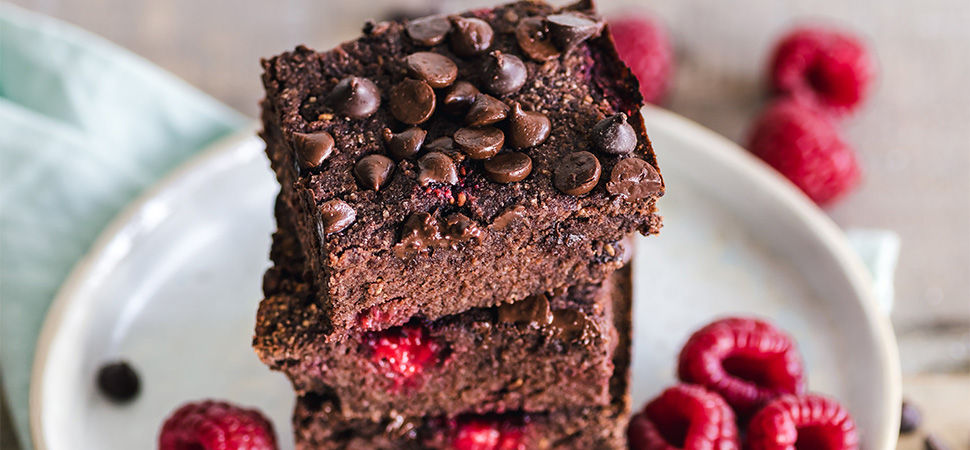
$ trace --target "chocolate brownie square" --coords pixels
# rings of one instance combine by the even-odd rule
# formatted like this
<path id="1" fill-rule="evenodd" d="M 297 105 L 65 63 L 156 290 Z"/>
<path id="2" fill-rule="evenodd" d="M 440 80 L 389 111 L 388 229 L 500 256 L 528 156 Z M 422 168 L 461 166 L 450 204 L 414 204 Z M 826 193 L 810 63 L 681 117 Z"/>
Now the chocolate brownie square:
<path id="1" fill-rule="evenodd" d="M 617 55 L 607 27 L 586 2 L 560 9 L 538 1 L 526 1 L 456 15 L 367 24 L 363 37 L 323 53 L 302 47 L 263 61 L 266 96 L 262 103 L 263 138 L 284 199 L 293 208 L 296 226 L 318 294 L 320 313 L 336 332 L 328 335 L 336 339 L 350 330 L 381 329 L 403 324 L 417 314 L 431 321 L 477 307 L 489 307 L 577 284 L 599 282 L 621 266 L 625 249 L 620 241 L 632 232 L 656 233 L 661 225 L 654 203 L 665 190 L 639 109 L 642 103 L 636 80 Z"/>

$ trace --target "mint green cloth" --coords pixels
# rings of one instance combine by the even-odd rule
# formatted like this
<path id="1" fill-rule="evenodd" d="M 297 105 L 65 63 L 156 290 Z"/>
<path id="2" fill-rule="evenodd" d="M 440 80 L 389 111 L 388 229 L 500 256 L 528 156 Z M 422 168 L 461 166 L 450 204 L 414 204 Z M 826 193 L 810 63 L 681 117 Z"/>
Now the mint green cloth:
<path id="1" fill-rule="evenodd" d="M 21 444 L 32 449 L 28 433 L 28 383 L 36 339 L 45 313 L 59 286 L 105 225 L 140 192 L 208 144 L 242 126 L 247 119 L 171 75 L 123 49 L 69 25 L 0 3 L 0 360 L 4 388 Z"/>

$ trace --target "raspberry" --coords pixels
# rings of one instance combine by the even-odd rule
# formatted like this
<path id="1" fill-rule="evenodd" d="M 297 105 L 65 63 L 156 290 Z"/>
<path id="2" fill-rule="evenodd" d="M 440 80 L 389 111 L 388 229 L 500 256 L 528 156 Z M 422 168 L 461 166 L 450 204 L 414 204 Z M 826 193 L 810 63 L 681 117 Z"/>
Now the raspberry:
<path id="1" fill-rule="evenodd" d="M 439 359 L 441 346 L 427 336 L 427 330 L 418 323 L 411 322 L 402 326 L 392 328 L 378 332 L 367 333 L 364 338 L 364 342 L 371 350 L 371 359 L 384 373 L 387 377 L 395 380 L 396 386 L 400 386 L 405 381 L 421 373 L 426 366 L 434 363 Z"/>
<path id="2" fill-rule="evenodd" d="M 846 410 L 835 401 L 822 396 L 809 394 L 804 396 L 785 395 L 769 403 L 754 416 L 748 426 L 747 437 L 748 447 L 752 450 L 795 450 L 812 450 L 817 449 L 834 450 L 858 448 L 858 437 L 854 422 Z"/>
<path id="3" fill-rule="evenodd" d="M 866 49 L 858 38 L 843 31 L 821 28 L 798 28 L 783 37 L 774 50 L 769 73 L 772 88 L 777 92 L 818 105 L 836 115 L 848 113 L 855 109 L 865 98 L 874 76 L 874 65 Z"/>
<path id="4" fill-rule="evenodd" d="M 831 121 L 813 109 L 788 100 L 781 100 L 770 105 L 755 122 L 749 141 L 749 150 L 784 175 L 819 205 L 829 204 L 851 189 L 859 180 L 860 170 L 853 151 L 842 139 Z"/>
<path id="5" fill-rule="evenodd" d="M 718 394 L 743 418 L 749 417 L 764 403 L 783 394 L 801 394 L 804 390 L 804 378 L 800 357 L 791 339 L 785 334 L 766 322 L 748 318 L 727 318 L 713 322 L 694 333 L 682 349 L 679 358 L 678 376 L 682 381 L 701 385 Z"/>
<path id="6" fill-rule="evenodd" d="M 648 17 L 640 16 L 629 16 L 610 21 L 609 26 L 619 56 L 628 65 L 639 80 L 640 91 L 645 101 L 656 104 L 660 103 L 667 94 L 674 67 L 673 51 L 666 30 L 656 21 Z"/>
<path id="7" fill-rule="evenodd" d="M 243 409 L 225 402 L 207 400 L 197 403 L 188 403 L 176 410 L 164 423 L 159 438 L 159 450 L 277 450 L 275 434 L 271 423 L 256 410 Z"/>
<path id="8" fill-rule="evenodd" d="M 522 441 L 523 431 L 521 426 L 499 418 L 489 418 L 478 416 L 460 418 L 455 426 L 454 437 L 452 445 L 455 450 L 517 450 L 525 448 Z"/>
<path id="9" fill-rule="evenodd" d="M 707 449 L 730 450 L 739 448 L 739 438 L 733 412 L 720 396 L 699 386 L 682 384 L 666 390 L 646 405 L 643 410 L 632 417 L 628 429 L 628 438 L 631 450 L 663 450 L 679 448 L 688 449 Z"/>

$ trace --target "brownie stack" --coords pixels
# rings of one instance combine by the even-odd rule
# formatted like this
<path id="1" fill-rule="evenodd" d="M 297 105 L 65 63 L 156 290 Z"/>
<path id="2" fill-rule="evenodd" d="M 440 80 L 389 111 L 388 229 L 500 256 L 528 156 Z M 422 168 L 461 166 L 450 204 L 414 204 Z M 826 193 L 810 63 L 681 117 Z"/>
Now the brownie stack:
<path id="1" fill-rule="evenodd" d="M 281 188 L 276 208 L 277 226 L 253 343 L 261 360 L 291 379 L 298 398 L 293 420 L 298 448 L 623 448 L 628 399 L 630 319 L 629 234 L 655 234 L 661 225 L 654 206 L 664 187 L 639 111 L 641 100 L 635 78 L 618 58 L 605 26 L 587 2 L 560 9 L 531 0 L 452 16 L 435 16 L 404 22 L 367 23 L 363 37 L 322 54 L 303 47 L 264 61 L 263 139 Z"/>

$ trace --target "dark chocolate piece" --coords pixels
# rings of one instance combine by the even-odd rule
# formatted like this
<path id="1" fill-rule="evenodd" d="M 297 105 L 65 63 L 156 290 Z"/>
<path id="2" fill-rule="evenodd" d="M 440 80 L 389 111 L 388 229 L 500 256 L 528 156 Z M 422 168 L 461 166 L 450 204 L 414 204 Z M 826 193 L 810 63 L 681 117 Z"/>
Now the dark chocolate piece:
<path id="1" fill-rule="evenodd" d="M 593 128 L 591 138 L 597 149 L 607 154 L 616 155 L 624 155 L 633 152 L 637 144 L 637 133 L 627 121 L 627 116 L 623 113 L 619 113 L 599 121 Z"/>
<path id="2" fill-rule="evenodd" d="M 524 111 L 519 103 L 513 103 L 509 117 L 509 130 L 508 141 L 511 146 L 517 149 L 523 149 L 539 145 L 547 139 L 551 130 L 551 123 L 547 116 L 538 112 Z"/>
<path id="3" fill-rule="evenodd" d="M 634 201 L 658 195 L 663 188 L 661 177 L 654 167 L 642 159 L 631 157 L 619 161 L 611 171 L 610 180 L 606 186 L 607 191 L 614 195 L 618 195 L 629 201 Z"/>
<path id="4" fill-rule="evenodd" d="M 334 88 L 328 96 L 328 101 L 335 110 L 339 113 L 355 119 L 362 119 L 368 117 L 377 111 L 380 105 L 380 92 L 376 85 L 369 79 L 356 76 L 349 76 L 342 79 Z"/>
<path id="5" fill-rule="evenodd" d="M 597 185 L 601 172 L 601 166 L 595 155 L 586 151 L 578 151 L 565 156 L 559 163 L 554 175 L 554 181 L 555 187 L 566 194 L 580 196 L 588 193 Z"/>
<path id="6" fill-rule="evenodd" d="M 527 78 L 528 72 L 524 63 L 517 56 L 509 54 L 504 54 L 498 50 L 493 50 L 488 56 L 484 69 L 484 85 L 487 90 L 493 94 L 501 96 L 507 95 L 518 91 L 525 83 Z"/>
<path id="7" fill-rule="evenodd" d="M 490 179 L 499 183 L 507 183 L 520 181 L 524 179 L 531 173 L 532 167 L 532 161 L 526 154 L 518 152 L 508 152 L 499 154 L 486 161 L 483 166 Z"/>
<path id="8" fill-rule="evenodd" d="M 453 26 L 450 39 L 451 47 L 455 54 L 466 57 L 472 56 L 486 52 L 491 47 L 495 33 L 489 23 L 477 18 L 470 18 L 458 16 L 452 16 L 451 19 Z"/>
<path id="9" fill-rule="evenodd" d="M 335 199 L 323 203 L 320 207 L 321 218 L 323 229 L 326 234 L 336 233 L 342 231 L 354 222 L 356 218 L 356 212 L 350 205 L 341 200 Z"/>
<path id="10" fill-rule="evenodd" d="M 419 185 L 426 186 L 432 183 L 449 184 L 454 184 L 458 182 L 457 171 L 453 160 L 445 154 L 438 152 L 429 152 L 420 158 L 418 162 L 420 171 L 418 177 Z"/>
<path id="11" fill-rule="evenodd" d="M 434 111 L 435 107 L 435 95 L 433 89 L 427 82 L 413 79 L 406 79 L 391 88 L 389 100 L 389 108 L 394 117 L 402 122 L 413 125 L 419 124 L 429 119 Z"/>
<path id="12" fill-rule="evenodd" d="M 387 149 L 390 154 L 396 158 L 401 159 L 411 157 L 417 154 L 425 140 L 427 133 L 425 130 L 415 127 L 411 127 L 399 133 L 393 133 L 390 129 L 386 128 L 383 134 Z"/>
<path id="13" fill-rule="evenodd" d="M 465 117 L 465 121 L 469 126 L 478 127 L 494 124 L 505 119 L 507 116 L 509 108 L 505 103 L 487 94 L 479 93 L 471 104 Z"/>
<path id="14" fill-rule="evenodd" d="M 504 140 L 504 133 L 499 129 L 492 127 L 484 127 L 480 128 L 462 128 L 457 130 L 453 136 L 453 140 L 460 150 L 473 159 L 487 159 L 497 154 L 502 147 Z"/>
<path id="15" fill-rule="evenodd" d="M 438 44 L 444 41 L 451 28 L 451 22 L 447 17 L 439 15 L 415 19 L 408 22 L 405 29 L 410 38 L 417 44 L 430 47 Z"/>
<path id="16" fill-rule="evenodd" d="M 355 174 L 359 182 L 363 188 L 378 191 L 383 186 L 391 176 L 394 166 L 394 162 L 389 158 L 385 156 L 377 154 L 371 154 L 359 160 L 355 167 Z"/>
<path id="17" fill-rule="evenodd" d="M 458 72 L 457 66 L 451 59 L 443 55 L 431 52 L 418 52 L 407 56 L 405 62 L 409 75 L 417 79 L 422 80 L 429 84 L 432 88 L 441 88 L 449 86 L 456 80 Z"/>
<path id="18" fill-rule="evenodd" d="M 116 361 L 104 365 L 98 370 L 96 378 L 98 387 L 104 395 L 114 402 L 125 403 L 134 399 L 140 391 L 140 380 L 138 375 L 127 361 Z"/>
<path id="19" fill-rule="evenodd" d="M 297 153 L 301 167 L 306 168 L 314 168 L 318 167 L 332 154 L 334 147 L 334 140 L 330 134 L 324 131 L 312 133 L 294 133 L 293 138 L 293 144 Z"/>

